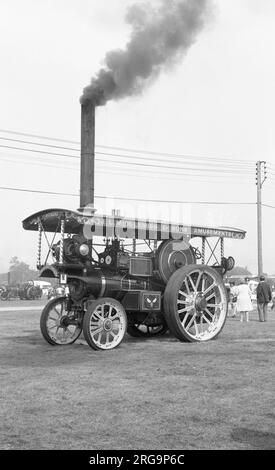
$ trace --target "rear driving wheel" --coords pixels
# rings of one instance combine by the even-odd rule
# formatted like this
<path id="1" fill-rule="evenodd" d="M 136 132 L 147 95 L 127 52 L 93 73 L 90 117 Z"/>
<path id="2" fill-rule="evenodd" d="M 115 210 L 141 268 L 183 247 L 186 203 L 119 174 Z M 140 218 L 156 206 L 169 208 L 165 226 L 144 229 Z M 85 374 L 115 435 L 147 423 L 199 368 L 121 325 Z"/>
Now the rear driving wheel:
<path id="1" fill-rule="evenodd" d="M 83 325 L 83 330 L 84 336 L 89 346 L 96 350 L 108 350 L 117 347 L 123 339 L 127 329 L 127 318 L 126 313 L 121 303 L 114 299 L 110 298 L 101 298 L 91 303 L 84 316 Z"/>
<path id="2" fill-rule="evenodd" d="M 217 271 L 210 267 L 202 265 L 193 265 L 180 268 L 170 277 L 165 290 L 164 301 L 165 318 L 171 333 L 175 335 L 179 340 L 191 342 L 200 341 L 206 341 L 215 338 L 221 331 L 225 323 L 227 312 L 227 299 L 226 290 L 221 277 Z"/>

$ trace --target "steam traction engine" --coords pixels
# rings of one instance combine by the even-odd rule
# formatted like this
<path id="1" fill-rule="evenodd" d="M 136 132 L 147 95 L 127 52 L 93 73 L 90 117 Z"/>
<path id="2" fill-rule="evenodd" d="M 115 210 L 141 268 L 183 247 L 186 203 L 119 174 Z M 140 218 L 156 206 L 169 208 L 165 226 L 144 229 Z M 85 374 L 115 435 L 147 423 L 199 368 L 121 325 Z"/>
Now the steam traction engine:
<path id="1" fill-rule="evenodd" d="M 234 266 L 234 259 L 224 257 L 224 238 L 243 239 L 246 232 L 237 229 L 190 226 L 108 216 L 95 215 L 93 211 L 89 213 L 59 209 L 49 209 L 32 215 L 23 221 L 24 229 L 38 231 L 38 265 L 41 277 L 55 277 L 66 287 L 64 296 L 50 300 L 42 312 L 40 325 L 43 336 L 51 344 L 65 345 L 73 343 L 83 331 L 87 343 L 96 350 L 112 349 L 120 344 L 126 332 L 136 337 L 161 335 L 168 330 L 181 341 L 205 341 L 215 338 L 221 331 L 226 320 L 228 299 L 222 276 Z M 45 234 L 48 248 L 45 263 L 41 262 L 42 238 Z M 200 248 L 193 248 L 190 239 L 200 240 Z M 53 241 L 49 242 L 49 232 L 53 234 Z M 53 263 L 47 264 L 51 255 Z M 216 242 L 213 249 L 212 236 Z M 57 233 L 61 238 L 56 241 Z"/>
<path id="2" fill-rule="evenodd" d="M 41 315 L 41 331 L 48 343 L 64 345 L 73 343 L 83 331 L 87 343 L 96 350 L 112 349 L 120 344 L 126 331 L 133 336 L 148 336 L 161 335 L 168 329 L 181 341 L 205 341 L 216 337 L 222 329 L 227 316 L 227 295 L 223 282 L 223 274 L 234 267 L 234 258 L 224 258 L 224 238 L 239 239 L 245 237 L 245 232 L 237 229 L 203 227 L 100 215 L 95 215 L 94 200 L 95 103 L 85 99 L 81 106 L 81 140 L 80 207 L 78 211 L 59 209 L 44 210 L 25 219 L 22 224 L 25 229 L 38 231 L 38 267 L 41 271 L 40 276 L 57 278 L 65 287 L 65 295 L 49 301 Z M 189 240 L 197 238 L 201 239 L 201 249 L 193 248 Z M 44 234 L 47 245 L 44 262 L 42 264 L 42 238 Z M 211 237 L 218 238 L 213 248 L 210 243 Z M 215 254 L 220 244 L 220 255 Z M 54 235 L 49 242 L 49 233 Z M 49 257 L 53 260 L 49 266 Z M 58 233 L 61 239 L 56 240 Z"/>

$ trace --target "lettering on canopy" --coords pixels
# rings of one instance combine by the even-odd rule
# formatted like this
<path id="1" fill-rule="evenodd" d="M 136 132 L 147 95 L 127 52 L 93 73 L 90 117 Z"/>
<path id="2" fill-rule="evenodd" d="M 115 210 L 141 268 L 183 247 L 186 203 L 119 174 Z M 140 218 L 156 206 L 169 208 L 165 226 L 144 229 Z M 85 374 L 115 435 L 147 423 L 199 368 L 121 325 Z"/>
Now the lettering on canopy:
<path id="1" fill-rule="evenodd" d="M 241 239 L 244 238 L 244 233 L 237 232 L 225 230 L 211 228 L 199 227 L 194 227 L 192 230 L 192 235 L 197 236 L 211 236 L 231 238 Z"/>

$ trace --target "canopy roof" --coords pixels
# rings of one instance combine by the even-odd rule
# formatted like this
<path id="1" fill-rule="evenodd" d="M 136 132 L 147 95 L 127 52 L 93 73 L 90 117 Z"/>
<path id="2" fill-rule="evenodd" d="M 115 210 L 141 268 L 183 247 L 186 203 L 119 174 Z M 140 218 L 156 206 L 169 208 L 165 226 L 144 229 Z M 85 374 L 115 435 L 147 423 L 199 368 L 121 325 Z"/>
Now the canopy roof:
<path id="1" fill-rule="evenodd" d="M 156 240 L 175 239 L 201 237 L 216 237 L 236 239 L 244 239 L 246 232 L 243 230 L 230 227 L 215 227 L 195 225 L 189 225 L 144 219 L 137 219 L 125 217 L 108 215 L 97 215 L 93 210 L 89 210 L 81 212 L 57 208 L 43 210 L 26 218 L 22 223 L 25 230 L 37 231 L 40 225 L 45 232 L 60 232 L 61 220 L 64 220 L 65 233 L 70 234 L 77 234 L 81 233 L 88 239 L 94 236 L 129 238 L 148 240 Z"/>

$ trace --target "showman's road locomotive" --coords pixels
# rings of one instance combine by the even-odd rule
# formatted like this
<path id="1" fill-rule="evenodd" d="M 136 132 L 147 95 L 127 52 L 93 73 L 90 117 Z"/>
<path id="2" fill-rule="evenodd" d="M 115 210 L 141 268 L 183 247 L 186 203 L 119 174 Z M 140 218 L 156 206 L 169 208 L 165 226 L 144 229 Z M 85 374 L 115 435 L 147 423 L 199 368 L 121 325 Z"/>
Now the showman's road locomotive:
<path id="1" fill-rule="evenodd" d="M 40 324 L 43 337 L 52 345 L 67 345 L 72 343 L 83 333 L 88 345 L 97 350 L 109 350 L 120 344 L 126 332 L 135 337 L 150 337 L 164 334 L 167 330 L 181 341 L 197 342 L 213 339 L 220 333 L 226 320 L 228 299 L 222 276 L 234 266 L 234 258 L 224 256 L 224 238 L 241 239 L 245 237 L 245 231 L 225 227 L 215 228 L 120 217 L 119 215 L 97 215 L 93 208 L 94 194 L 94 104 L 89 102 L 82 106 L 80 210 L 74 211 L 63 209 L 50 209 L 39 212 L 22 221 L 26 230 L 38 231 L 38 266 L 41 277 L 52 277 L 58 279 L 65 287 L 65 295 L 50 300 L 42 312 Z M 46 259 L 42 263 L 42 240 L 44 236 L 47 243 Z M 194 247 L 198 240 L 200 247 Z"/>
<path id="2" fill-rule="evenodd" d="M 122 340 L 126 331 L 134 337 L 162 335 L 169 328 L 170 332 L 181 341 L 204 341 L 216 337 L 222 329 L 227 315 L 227 293 L 223 283 L 223 275 L 235 265 L 232 257 L 224 257 L 224 238 L 241 239 L 246 234 L 238 229 L 221 228 L 217 229 L 195 226 L 174 225 L 144 220 L 125 219 L 119 217 L 92 215 L 60 209 L 51 209 L 37 213 L 23 221 L 24 228 L 28 230 L 38 230 L 38 266 L 41 270 L 41 276 L 59 278 L 67 287 L 65 296 L 50 300 L 42 312 L 41 321 L 41 330 L 44 337 L 51 344 L 71 344 L 78 338 L 82 330 L 89 345 L 95 349 L 110 349 L 116 347 Z M 52 265 L 41 265 L 41 244 L 43 232 L 52 232 L 54 241 L 50 243 L 46 259 L 51 255 L 55 259 Z M 201 248 L 194 248 L 190 243 L 190 238 L 201 237 Z M 215 248 L 211 248 L 210 237 L 218 237 Z M 106 239 L 104 244 L 94 242 L 99 237 Z M 148 251 L 140 251 L 142 242 L 146 245 Z M 215 262 L 211 267 L 207 264 L 213 257 Z M 60 233 L 60 240 L 55 243 L 56 233 Z M 220 247 L 220 257 L 216 254 L 218 243 Z"/>

